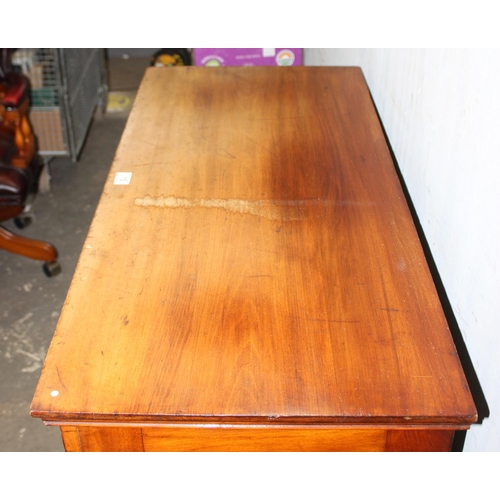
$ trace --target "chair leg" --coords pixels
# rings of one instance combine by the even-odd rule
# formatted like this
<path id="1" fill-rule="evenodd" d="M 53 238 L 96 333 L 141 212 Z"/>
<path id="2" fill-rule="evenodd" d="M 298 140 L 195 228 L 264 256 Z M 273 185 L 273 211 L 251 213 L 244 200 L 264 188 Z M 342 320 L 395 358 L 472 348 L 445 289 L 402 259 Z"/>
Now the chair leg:
<path id="1" fill-rule="evenodd" d="M 15 234 L 0 226 L 0 248 L 13 253 L 37 260 L 48 262 L 52 262 L 57 259 L 58 253 L 55 247 L 49 243 L 41 241 L 25 238 Z"/>

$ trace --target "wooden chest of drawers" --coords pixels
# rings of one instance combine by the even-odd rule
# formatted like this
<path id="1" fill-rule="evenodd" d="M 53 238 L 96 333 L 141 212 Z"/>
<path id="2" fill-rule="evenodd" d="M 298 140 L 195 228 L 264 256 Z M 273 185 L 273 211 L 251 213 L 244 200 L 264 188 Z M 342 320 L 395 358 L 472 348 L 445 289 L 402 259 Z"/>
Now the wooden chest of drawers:
<path id="1" fill-rule="evenodd" d="M 60 425 L 66 450 L 166 451 L 203 450 L 232 451 L 348 451 L 449 450 L 456 429 L 467 429 L 476 419 L 476 412 L 406 201 L 360 68 L 305 67 L 197 68 L 148 68 L 132 110 L 79 261 L 32 404 L 32 415 L 51 425 Z"/>

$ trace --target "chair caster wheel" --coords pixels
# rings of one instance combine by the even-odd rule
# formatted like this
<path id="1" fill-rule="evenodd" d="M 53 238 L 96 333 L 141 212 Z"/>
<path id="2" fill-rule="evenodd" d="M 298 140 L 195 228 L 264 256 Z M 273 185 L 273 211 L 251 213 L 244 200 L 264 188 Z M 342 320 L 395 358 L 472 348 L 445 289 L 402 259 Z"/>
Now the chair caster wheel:
<path id="1" fill-rule="evenodd" d="M 14 223 L 19 229 L 23 229 L 30 225 L 32 222 L 32 217 L 29 215 L 21 215 L 19 216 L 14 218 Z"/>
<path id="2" fill-rule="evenodd" d="M 43 265 L 43 270 L 46 275 L 46 276 L 51 277 L 58 275 L 61 271 L 62 270 L 60 264 L 56 261 L 52 261 L 54 262 L 48 262 Z"/>

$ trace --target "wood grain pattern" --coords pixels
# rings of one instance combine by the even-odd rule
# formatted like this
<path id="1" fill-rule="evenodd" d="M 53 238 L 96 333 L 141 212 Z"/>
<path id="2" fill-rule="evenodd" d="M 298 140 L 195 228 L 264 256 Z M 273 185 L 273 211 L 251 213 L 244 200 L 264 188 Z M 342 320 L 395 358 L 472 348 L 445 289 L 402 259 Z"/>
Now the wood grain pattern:
<path id="1" fill-rule="evenodd" d="M 123 451 L 142 452 L 236 452 L 270 452 L 274 451 L 287 452 L 381 452 L 446 452 L 451 450 L 455 431 L 448 429 L 375 429 L 331 428 L 316 426 L 299 427 L 293 426 L 193 426 L 179 425 L 157 427 L 153 426 L 141 427 L 128 426 L 116 427 L 104 425 L 91 426 L 87 425 L 77 426 L 61 425 L 61 432 L 65 448 L 67 452 L 83 451 L 99 451 L 116 452 Z"/>
<path id="2" fill-rule="evenodd" d="M 250 452 L 345 452 L 355 450 L 362 452 L 384 452 L 387 432 L 382 430 L 355 430 L 309 429 L 270 428 L 179 428 L 166 429 L 158 428 L 143 428 L 144 451 L 173 452 L 183 451 L 196 452 L 203 451 Z"/>
<path id="3" fill-rule="evenodd" d="M 98 451 L 115 452 L 136 451 L 134 452 L 144 451 L 141 428 L 105 427 L 100 427 L 80 426 L 78 429 L 79 440 L 81 445 L 81 451 L 87 451 L 94 452 Z"/>
<path id="4" fill-rule="evenodd" d="M 79 261 L 32 405 L 32 415 L 47 420 L 94 420 L 123 421 L 383 424 L 387 423 L 467 426 L 476 420 L 476 411 L 364 79 L 358 68 L 184 68 L 147 70 L 119 147 Z M 131 172 L 130 185 L 114 185 L 117 172 Z"/>
<path id="5" fill-rule="evenodd" d="M 86 426 L 60 426 L 66 451 L 100 451 L 117 452 L 121 451 L 172 452 L 274 452 L 352 452 L 446 452 L 451 450 L 454 431 L 449 429 L 360 429 L 322 428 L 318 426 L 299 427 L 289 426 L 206 426 L 134 427 Z"/>
<path id="6" fill-rule="evenodd" d="M 392 452 L 450 452 L 452 446 L 454 434 L 454 430 L 437 430 L 389 430 L 387 433 L 387 441 L 385 451 Z"/>
<path id="7" fill-rule="evenodd" d="M 80 452 L 82 451 L 79 437 L 78 426 L 60 426 L 61 434 L 64 446 L 66 452 Z"/>
<path id="8" fill-rule="evenodd" d="M 73 427 L 61 426 L 66 451 L 100 451 L 115 452 L 119 451 L 148 452 L 219 452 L 257 452 L 261 451 L 270 452 L 274 451 L 283 452 L 343 452 L 355 450 L 361 452 L 379 452 L 385 450 L 387 431 L 378 429 L 372 430 L 315 429 L 282 427 L 229 427 L 225 428 L 215 427 L 146 427 L 142 428 L 130 427 L 93 427 L 87 426 Z"/>

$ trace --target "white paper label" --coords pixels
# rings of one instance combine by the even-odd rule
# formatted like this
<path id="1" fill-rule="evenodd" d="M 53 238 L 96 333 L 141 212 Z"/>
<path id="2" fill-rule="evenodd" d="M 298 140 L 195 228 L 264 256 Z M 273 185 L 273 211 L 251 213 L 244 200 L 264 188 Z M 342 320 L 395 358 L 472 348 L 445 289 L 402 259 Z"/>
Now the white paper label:
<path id="1" fill-rule="evenodd" d="M 263 57 L 274 57 L 275 55 L 276 49 L 274 48 L 264 48 L 263 47 L 262 52 Z"/>
<path id="2" fill-rule="evenodd" d="M 117 185 L 126 185 L 130 184 L 132 173 L 130 172 L 119 172 L 115 174 L 114 184 Z"/>

